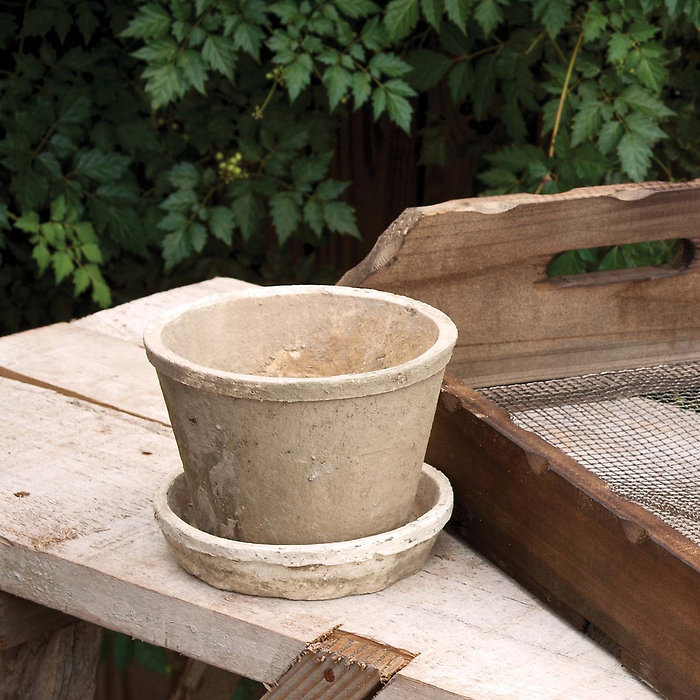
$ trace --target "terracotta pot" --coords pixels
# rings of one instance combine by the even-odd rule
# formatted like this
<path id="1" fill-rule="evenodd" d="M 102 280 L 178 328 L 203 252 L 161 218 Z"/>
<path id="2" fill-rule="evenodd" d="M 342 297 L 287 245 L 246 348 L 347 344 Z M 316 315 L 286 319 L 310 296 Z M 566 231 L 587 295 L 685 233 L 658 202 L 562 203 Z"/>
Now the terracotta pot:
<path id="1" fill-rule="evenodd" d="M 146 330 L 144 340 L 150 362 L 156 367 L 184 467 L 197 527 L 214 535 L 253 543 L 302 544 L 350 540 L 396 529 L 407 522 L 415 496 L 443 373 L 456 341 L 457 330 L 446 314 L 418 301 L 374 290 L 318 286 L 263 287 L 215 297 L 180 308 Z"/>

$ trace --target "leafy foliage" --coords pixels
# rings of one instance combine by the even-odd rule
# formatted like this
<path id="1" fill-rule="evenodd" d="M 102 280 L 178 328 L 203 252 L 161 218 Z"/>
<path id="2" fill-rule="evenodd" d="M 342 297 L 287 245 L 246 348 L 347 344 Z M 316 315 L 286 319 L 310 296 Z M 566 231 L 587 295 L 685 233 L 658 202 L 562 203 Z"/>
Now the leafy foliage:
<path id="1" fill-rule="evenodd" d="M 86 296 L 99 307 L 110 304 L 110 291 L 153 285 L 153 280 L 204 261 L 226 261 L 226 272 L 243 276 L 260 261 L 274 269 L 290 245 L 311 246 L 333 234 L 360 236 L 344 183 L 331 177 L 338 127 L 357 109 L 418 138 L 422 164 L 445 166 L 453 155 L 454 134 L 445 115 L 428 115 L 419 96 L 445 91 L 455 112 L 469 116 L 471 131 L 459 145 L 477 161 L 478 181 L 485 194 L 526 190 L 548 194 L 578 186 L 655 178 L 673 179 L 698 175 L 700 148 L 697 27 L 700 22 L 700 0 L 591 0 L 389 0 L 278 0 L 125 0 L 116 4 L 97 0 L 39 1 L 6 5 L 0 15 L 0 44 L 10 59 L 1 75 L 0 124 L 4 137 L 0 145 L 0 256 L 1 320 L 8 328 L 17 324 L 18 303 L 31 323 L 30 301 L 18 302 L 21 289 L 56 290 L 52 302 Z"/>

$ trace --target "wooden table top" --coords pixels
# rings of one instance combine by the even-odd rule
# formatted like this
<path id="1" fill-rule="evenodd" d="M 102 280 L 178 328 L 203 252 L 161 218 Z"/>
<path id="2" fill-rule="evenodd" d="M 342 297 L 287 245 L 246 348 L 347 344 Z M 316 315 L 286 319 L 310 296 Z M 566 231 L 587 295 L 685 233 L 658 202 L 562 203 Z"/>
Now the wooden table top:
<path id="1" fill-rule="evenodd" d="M 534 699 L 653 698 L 656 694 L 621 667 L 614 657 L 560 619 L 501 571 L 447 531 L 442 533 L 423 570 L 379 593 L 321 602 L 299 602 L 247 596 L 217 590 L 182 571 L 171 557 L 152 516 L 151 497 L 162 477 L 178 468 L 179 457 L 157 381 L 140 342 L 144 324 L 168 308 L 215 293 L 246 286 L 237 280 L 219 278 L 152 296 L 78 320 L 0 338 L 0 589 L 269 684 L 279 679 L 306 644 L 339 624 L 344 630 L 419 654 L 379 694 L 383 700 L 411 698 Z"/>

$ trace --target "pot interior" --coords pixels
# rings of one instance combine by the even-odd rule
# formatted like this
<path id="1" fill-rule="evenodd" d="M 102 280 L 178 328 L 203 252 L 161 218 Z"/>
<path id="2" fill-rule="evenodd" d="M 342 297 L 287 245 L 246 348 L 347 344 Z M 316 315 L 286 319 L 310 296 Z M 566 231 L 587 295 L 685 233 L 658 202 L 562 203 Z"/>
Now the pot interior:
<path id="1" fill-rule="evenodd" d="M 364 373 L 398 366 L 426 352 L 437 340 L 440 331 L 434 321 L 413 308 L 370 297 L 337 296 L 321 292 L 312 294 L 228 298 L 220 300 L 209 306 L 190 310 L 164 326 L 161 338 L 167 349 L 188 361 L 207 368 L 249 375 L 296 378 Z"/>

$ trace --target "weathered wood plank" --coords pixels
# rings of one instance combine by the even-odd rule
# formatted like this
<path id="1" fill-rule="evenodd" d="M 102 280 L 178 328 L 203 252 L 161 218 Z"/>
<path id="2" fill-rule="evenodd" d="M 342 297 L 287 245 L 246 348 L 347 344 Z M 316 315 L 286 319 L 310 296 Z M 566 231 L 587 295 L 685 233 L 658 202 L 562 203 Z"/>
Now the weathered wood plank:
<path id="1" fill-rule="evenodd" d="M 66 395 L 81 398 L 131 414 L 169 424 L 169 419 L 154 369 L 147 360 L 144 350 L 132 342 L 115 338 L 74 324 L 60 323 L 0 338 L 0 375 L 54 389 Z"/>
<path id="2" fill-rule="evenodd" d="M 245 289 L 255 285 L 232 278 L 217 277 L 206 281 L 177 288 L 138 299 L 134 301 L 111 308 L 71 322 L 74 326 L 95 331 L 136 344 L 141 345 L 143 331 L 147 323 L 155 319 L 166 311 L 179 305 L 199 300 L 211 295 Z"/>
<path id="3" fill-rule="evenodd" d="M 0 700 L 85 700 L 94 696 L 96 684 L 96 674 L 102 638 L 102 628 L 86 622 L 79 621 L 42 635 L 11 649 L 0 652 Z"/>
<path id="4" fill-rule="evenodd" d="M 0 591 L 0 651 L 9 649 L 60 627 L 76 622 L 75 618 L 58 611 Z"/>
<path id="5" fill-rule="evenodd" d="M 547 281 L 546 265 L 557 253 L 573 249 L 678 237 L 698 243 L 700 224 L 700 183 L 655 183 L 582 189 L 558 195 L 516 195 L 456 201 L 406 211 L 380 238 L 369 256 L 341 279 L 341 284 L 369 287 L 404 294 L 431 304 L 449 314 L 461 331 L 449 370 L 472 387 L 573 375 L 599 370 L 646 365 L 651 361 L 673 361 L 695 357 L 700 343 L 700 318 L 696 312 L 700 299 L 700 266 L 696 259 L 681 269 L 599 274 L 582 285 Z"/>
<path id="6" fill-rule="evenodd" d="M 339 623 L 348 631 L 400 648 L 421 652 L 392 682 L 410 692 L 403 697 L 445 698 L 447 693 L 476 698 L 520 697 L 635 698 L 653 697 L 650 691 L 619 667 L 612 657 L 565 624 L 522 589 L 450 535 L 444 532 L 424 570 L 380 593 L 348 599 L 304 603 L 242 596 L 217 590 L 184 573 L 171 558 L 153 520 L 148 498 L 165 475 L 177 469 L 177 450 L 169 428 L 26 384 L 0 379 L 0 413 L 4 419 L 0 451 L 0 588 L 257 680 L 271 683 L 281 676 L 308 642 Z M 12 495 L 20 490 L 30 494 L 20 499 Z M 36 440 L 36 426 L 41 426 L 42 440 Z"/>

